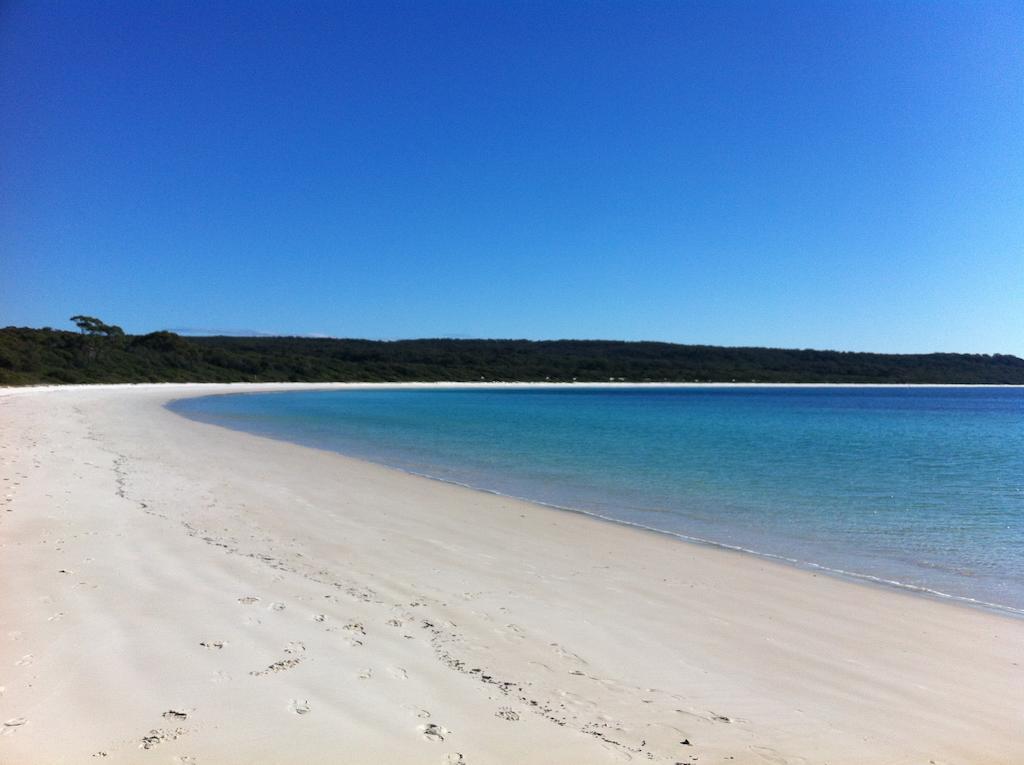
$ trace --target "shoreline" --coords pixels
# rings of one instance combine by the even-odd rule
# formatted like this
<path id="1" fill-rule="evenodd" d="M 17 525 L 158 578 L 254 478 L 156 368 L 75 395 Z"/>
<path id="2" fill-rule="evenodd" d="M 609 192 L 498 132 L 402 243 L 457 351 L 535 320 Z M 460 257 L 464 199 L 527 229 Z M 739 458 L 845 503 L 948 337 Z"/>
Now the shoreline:
<path id="1" fill-rule="evenodd" d="M 618 381 L 596 382 L 544 382 L 536 381 L 444 382 L 420 381 L 416 382 L 233 382 L 221 383 L 199 382 L 163 382 L 51 384 L 0 386 L 0 396 L 26 391 L 45 392 L 75 390 L 124 389 L 176 387 L 185 388 L 243 388 L 266 387 L 275 390 L 358 389 L 435 389 L 442 388 L 465 389 L 526 388 L 630 388 L 802 388 L 903 389 L 908 388 L 919 389 L 964 388 L 985 389 L 994 388 L 1021 389 L 1024 385 L 988 383 L 967 384 L 963 383 L 843 383 L 797 382 L 634 382 Z M 229 395 L 241 391 L 227 390 L 213 395 Z"/>
<path id="2" fill-rule="evenodd" d="M 405 474 L 474 491 L 528 503 L 548 509 L 576 514 L 621 527 L 643 531 L 688 544 L 694 544 L 771 561 L 803 571 L 820 572 L 844 581 L 925 597 L 937 602 L 955 604 L 1017 619 L 1024 618 L 1024 609 L 866 573 L 838 568 L 821 563 L 654 527 L 601 514 L 581 508 L 556 504 L 404 468 L 397 465 L 301 442 L 229 427 L 176 411 L 172 405 L 181 399 L 173 398 L 163 405 L 176 415 L 201 423 L 343 456 L 348 459 L 366 462 Z M 523 387 L 529 389 L 558 389 L 568 386 L 594 388 L 614 388 L 618 387 L 699 388 L 717 386 L 730 388 L 749 387 L 901 388 L 940 388 L 957 387 L 1014 388 L 1008 385 L 955 386 L 939 385 L 882 385 L 824 384 L 717 384 L 541 383 L 354 383 L 340 383 L 338 390 L 411 389 L 499 389 Z M 264 391 L 241 390 L 212 393 L 209 397 L 240 395 Z M 299 392 L 289 388 L 278 392 Z M 205 398 L 191 395 L 183 398 Z"/>
<path id="3" fill-rule="evenodd" d="M 1 705 L 0 761 L 72 763 L 102 753 L 106 762 L 452 762 L 683 762 L 883 762 L 1010 763 L 1024 758 L 1019 726 L 1024 707 L 1024 623 L 1003 614 L 813 572 L 758 556 L 665 538 L 665 534 L 434 480 L 330 452 L 197 422 L 164 408 L 171 398 L 244 390 L 238 385 L 119 386 L 0 391 L 2 468 L 8 495 L 0 520 L 4 575 L 10 596 L 0 609 L 5 628 Z M 244 391 L 341 387 L 261 384 Z"/>

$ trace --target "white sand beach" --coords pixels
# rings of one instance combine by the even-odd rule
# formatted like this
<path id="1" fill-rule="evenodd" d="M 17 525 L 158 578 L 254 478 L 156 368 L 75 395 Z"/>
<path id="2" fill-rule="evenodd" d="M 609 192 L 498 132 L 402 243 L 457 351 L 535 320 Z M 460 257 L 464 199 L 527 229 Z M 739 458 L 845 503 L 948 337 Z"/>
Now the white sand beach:
<path id="1" fill-rule="evenodd" d="M 161 406 L 174 398 L 222 392 L 313 386 L 142 385 L 10 390 L 0 393 L 0 758 L 4 765 L 75 763 L 432 763 L 802 763 L 943 764 L 1024 762 L 1024 620 L 837 578 L 410 475 L 339 455 L 192 422 Z"/>

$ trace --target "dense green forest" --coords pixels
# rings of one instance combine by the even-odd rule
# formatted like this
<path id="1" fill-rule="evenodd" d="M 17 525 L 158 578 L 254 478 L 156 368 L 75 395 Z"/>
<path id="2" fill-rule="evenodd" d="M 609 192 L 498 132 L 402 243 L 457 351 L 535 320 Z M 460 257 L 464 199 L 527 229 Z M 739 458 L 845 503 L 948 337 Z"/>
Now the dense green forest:
<path id="1" fill-rule="evenodd" d="M 940 353 L 909 355 L 686 345 L 664 343 L 581 340 L 548 341 L 429 339 L 393 341 L 291 337 L 185 337 L 165 331 L 133 336 L 91 317 L 73 317 L 81 332 L 10 327 L 0 330 L 0 385 L 64 383 L 291 381 L 552 381 L 787 382 L 1024 384 L 1024 360 L 1014 356 Z"/>

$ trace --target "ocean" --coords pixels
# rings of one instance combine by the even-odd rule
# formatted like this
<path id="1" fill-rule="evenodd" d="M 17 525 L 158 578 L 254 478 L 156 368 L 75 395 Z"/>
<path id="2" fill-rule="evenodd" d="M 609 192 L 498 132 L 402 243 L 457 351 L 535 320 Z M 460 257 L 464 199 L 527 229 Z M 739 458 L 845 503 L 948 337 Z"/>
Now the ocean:
<path id="1" fill-rule="evenodd" d="M 214 396 L 179 400 L 169 408 L 193 419 L 346 454 L 423 475 L 663 532 L 686 540 L 740 549 L 807 567 L 1024 615 L 1024 390 L 1015 388 L 869 387 L 562 387 L 440 388 L 284 392 Z"/>

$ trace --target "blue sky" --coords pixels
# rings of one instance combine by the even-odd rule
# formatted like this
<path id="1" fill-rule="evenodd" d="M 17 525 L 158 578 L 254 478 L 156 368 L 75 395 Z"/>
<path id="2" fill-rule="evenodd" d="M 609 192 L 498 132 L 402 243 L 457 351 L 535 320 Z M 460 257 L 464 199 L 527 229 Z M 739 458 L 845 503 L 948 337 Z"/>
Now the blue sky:
<path id="1" fill-rule="evenodd" d="M 479 2 L 329 3 L 5 2 L 0 10 L 0 325 L 66 326 L 70 314 L 91 313 L 133 332 L 186 327 L 377 338 L 441 336 L 652 339 L 678 342 L 913 352 L 1024 352 L 1024 4 L 1008 3 Z"/>

